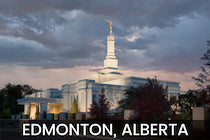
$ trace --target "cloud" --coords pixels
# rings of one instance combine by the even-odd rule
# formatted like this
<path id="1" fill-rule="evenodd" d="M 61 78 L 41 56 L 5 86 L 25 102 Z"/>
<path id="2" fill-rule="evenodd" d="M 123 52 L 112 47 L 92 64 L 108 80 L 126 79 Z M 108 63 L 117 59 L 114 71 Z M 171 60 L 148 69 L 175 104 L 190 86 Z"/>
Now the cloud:
<path id="1" fill-rule="evenodd" d="M 162 70 L 176 72 L 186 72 L 198 70 L 201 64 L 199 59 L 207 48 L 205 43 L 210 34 L 209 25 L 210 10 L 209 6 L 210 2 L 207 0 L 198 1 L 194 0 L 162 1 L 164 0 L 156 1 L 149 0 L 147 1 L 126 1 L 122 0 L 110 1 L 61 1 L 36 1 L 24 0 L 18 1 L 8 0 L 6 1 L 1 1 L 0 8 L 0 53 L 1 63 L 9 65 L 30 66 L 36 66 L 46 68 L 62 68 L 80 66 L 90 66 L 103 65 L 103 59 L 105 58 L 106 42 L 106 36 L 108 33 L 108 24 L 104 22 L 104 18 L 109 18 L 113 20 L 113 28 L 116 39 L 116 51 L 121 67 L 133 69 L 150 70 Z"/>
<path id="2" fill-rule="evenodd" d="M 66 48 L 60 51 L 61 50 L 55 50 L 44 47 L 43 45 L 37 42 L 31 40 L 27 40 L 19 37 L 4 36 L 0 36 L 0 62 L 3 63 L 14 65 L 37 66 L 41 66 L 45 68 L 55 67 L 59 68 L 60 67 L 72 67 L 76 65 L 94 65 L 95 61 L 93 63 L 93 59 L 89 58 L 89 56 L 88 51 L 84 52 L 82 48 L 78 49 L 79 48 Z M 81 55 L 82 53 L 83 55 L 78 57 L 78 55 Z"/>
<path id="3" fill-rule="evenodd" d="M 195 15 L 196 18 L 190 19 L 186 17 L 182 17 L 181 22 L 175 26 L 176 28 L 172 27 L 168 27 L 164 29 L 156 28 L 149 28 L 154 32 L 148 32 L 153 38 L 142 38 L 146 44 L 141 42 L 142 43 L 138 43 L 138 38 L 131 43 L 136 43 L 134 51 L 122 51 L 118 54 L 123 53 L 123 55 L 119 55 L 122 65 L 124 65 L 128 68 L 132 68 L 144 70 L 164 70 L 174 72 L 190 72 L 198 70 L 202 64 L 200 59 L 203 54 L 208 48 L 205 42 L 209 39 L 210 33 L 210 29 L 208 28 L 210 21 L 203 16 L 199 15 Z M 141 36 L 139 39 L 142 40 Z M 129 56 L 125 58 L 124 56 Z M 129 47 L 132 49 L 132 46 Z"/>
<path id="4" fill-rule="evenodd" d="M 81 0 L 77 0 L 67 1 L 63 0 L 57 1 L 52 1 L 50 0 L 46 1 L 38 0 L 34 1 L 30 0 L 22 0 L 18 1 L 12 0 L 8 0 L 6 1 L 1 1 L 0 9 L 6 13 L 11 14 L 15 16 L 23 16 L 27 13 L 28 14 L 34 15 L 38 13 L 43 13 L 44 10 L 49 11 L 49 9 L 54 9 L 63 11 L 82 10 L 88 13 L 96 15 L 105 16 L 115 19 L 122 24 L 127 26 L 136 25 L 140 25 L 145 26 L 145 25 L 162 27 L 167 26 L 174 26 L 178 21 L 180 16 L 187 15 L 191 16 L 194 12 L 205 15 L 209 18 L 209 8 L 210 2 L 207 0 L 203 0 L 199 1 L 195 0 L 189 0 L 181 1 L 183 0 L 171 1 L 167 1 L 161 0 L 157 1 L 149 0 L 146 1 L 142 0 L 134 0 L 131 2 L 126 0 L 104 1 L 106 0 L 98 1 L 93 0 L 85 2 Z"/>

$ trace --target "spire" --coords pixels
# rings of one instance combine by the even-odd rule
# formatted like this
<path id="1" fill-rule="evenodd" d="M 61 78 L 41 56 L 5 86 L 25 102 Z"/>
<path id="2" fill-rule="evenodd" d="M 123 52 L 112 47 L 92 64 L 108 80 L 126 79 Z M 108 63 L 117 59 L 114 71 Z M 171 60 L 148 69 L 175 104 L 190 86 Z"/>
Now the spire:
<path id="1" fill-rule="evenodd" d="M 107 52 L 106 59 L 104 61 L 104 67 L 105 69 L 109 68 L 114 69 L 118 69 L 118 59 L 116 59 L 115 50 L 115 38 L 112 34 L 112 21 L 110 20 L 105 19 L 110 25 L 110 34 L 111 35 L 107 36 Z"/>

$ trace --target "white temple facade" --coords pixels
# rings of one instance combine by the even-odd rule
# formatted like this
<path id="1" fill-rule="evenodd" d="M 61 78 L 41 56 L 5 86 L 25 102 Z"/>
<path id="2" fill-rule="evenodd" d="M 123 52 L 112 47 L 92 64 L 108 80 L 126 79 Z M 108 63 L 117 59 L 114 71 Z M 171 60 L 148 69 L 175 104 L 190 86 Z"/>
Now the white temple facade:
<path id="1" fill-rule="evenodd" d="M 74 83 L 66 84 L 62 85 L 62 90 L 55 89 L 51 89 L 30 95 L 18 100 L 18 103 L 24 105 L 24 113 L 26 114 L 29 109 L 29 113 L 30 119 L 34 119 L 35 113 L 38 108 L 40 116 L 44 113 L 49 113 L 58 114 L 64 112 L 70 113 L 71 106 L 74 98 L 77 99 L 78 104 L 79 112 L 83 112 L 85 113 L 89 112 L 90 107 L 92 103 L 94 96 L 97 100 L 102 88 L 104 88 L 106 97 L 108 98 L 111 104 L 111 111 L 115 111 L 118 106 L 119 101 L 124 98 L 124 93 L 126 89 L 130 86 L 134 86 L 134 87 L 138 86 L 147 82 L 146 78 L 126 76 L 123 72 L 118 69 L 118 60 L 115 54 L 115 36 L 111 34 L 107 36 L 107 53 L 106 57 L 104 61 L 104 68 L 93 74 L 87 76 L 82 80 L 80 80 Z M 168 96 L 180 95 L 180 89 L 179 82 L 167 81 L 160 81 L 162 84 Z"/>

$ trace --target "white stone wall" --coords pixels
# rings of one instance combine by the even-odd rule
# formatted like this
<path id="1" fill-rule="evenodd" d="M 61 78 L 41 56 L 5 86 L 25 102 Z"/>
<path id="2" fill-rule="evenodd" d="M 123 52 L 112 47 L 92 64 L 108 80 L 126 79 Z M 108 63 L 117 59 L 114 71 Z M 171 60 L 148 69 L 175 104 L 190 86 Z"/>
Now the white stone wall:
<path id="1" fill-rule="evenodd" d="M 70 112 L 70 97 L 68 93 L 64 93 L 63 96 L 63 111 L 66 112 Z"/>
<path id="2" fill-rule="evenodd" d="M 92 103 L 93 97 L 93 95 L 99 95 L 101 91 L 102 87 L 104 87 L 106 96 L 109 100 L 111 104 L 111 110 L 115 109 L 117 108 L 119 104 L 118 103 L 120 100 L 124 98 L 124 93 L 128 86 L 132 86 L 131 85 L 135 87 L 141 85 L 139 84 L 143 84 L 147 83 L 147 79 L 143 78 L 133 77 L 126 77 L 128 78 L 124 78 L 112 80 L 101 83 L 96 83 L 95 81 L 91 80 L 82 80 L 75 83 L 69 85 L 69 89 L 68 93 L 64 93 L 63 96 L 64 100 L 63 101 L 63 111 L 66 112 L 70 112 L 70 110 L 72 103 L 74 97 L 75 99 L 78 95 L 78 107 L 80 112 L 88 112 Z M 163 84 L 165 84 L 165 89 L 167 86 L 171 86 L 168 88 L 168 92 L 175 92 L 173 91 L 179 92 L 179 83 L 167 82 L 169 83 L 162 81 Z"/>
<path id="3" fill-rule="evenodd" d="M 80 81 L 76 83 L 69 85 L 69 93 L 67 93 L 63 94 L 64 101 L 63 104 L 63 111 L 68 112 L 70 112 L 71 105 L 72 103 L 72 99 L 76 96 L 78 96 L 78 107 L 80 112 L 89 112 L 89 110 L 91 106 L 93 98 L 93 95 L 99 95 L 101 92 L 102 87 L 104 87 L 106 97 L 110 100 L 111 104 L 111 109 L 115 109 L 118 105 L 119 99 L 120 101 L 123 97 L 124 99 L 124 91 L 126 88 L 125 86 L 113 85 L 102 84 L 98 83 L 94 83 L 94 81 L 83 80 L 85 81 Z"/>
<path id="4" fill-rule="evenodd" d="M 83 90 L 78 93 L 79 97 L 79 108 L 80 112 L 86 112 L 86 101 L 87 97 L 86 92 L 87 91 Z"/>

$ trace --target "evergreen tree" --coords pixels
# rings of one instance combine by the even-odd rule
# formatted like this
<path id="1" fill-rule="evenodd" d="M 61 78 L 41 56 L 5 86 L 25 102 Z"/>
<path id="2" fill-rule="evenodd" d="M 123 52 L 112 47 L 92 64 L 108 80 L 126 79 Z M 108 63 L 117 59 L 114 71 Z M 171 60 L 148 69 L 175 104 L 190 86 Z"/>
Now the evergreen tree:
<path id="1" fill-rule="evenodd" d="M 100 110 L 99 105 L 96 100 L 95 98 L 96 98 L 94 94 L 93 99 L 93 103 L 91 105 L 90 110 L 90 114 L 92 119 L 98 119 L 100 115 L 99 116 L 100 113 L 99 112 Z"/>
<path id="2" fill-rule="evenodd" d="M 76 99 L 74 98 L 73 102 L 71 106 L 71 113 L 75 113 L 74 114 L 78 112 L 78 104 Z"/>
<path id="3" fill-rule="evenodd" d="M 110 108 L 110 103 L 108 99 L 107 97 L 106 99 L 105 93 L 104 95 L 105 91 L 105 90 L 103 87 L 101 90 L 101 94 L 99 96 L 99 113 L 102 120 L 109 118 L 108 117 L 108 112 Z"/>
<path id="4" fill-rule="evenodd" d="M 99 95 L 99 99 L 98 103 L 95 99 L 95 98 L 94 96 L 93 102 L 92 106 L 91 104 L 90 112 L 92 119 L 100 120 L 104 120 L 108 119 L 108 112 L 110 108 L 110 103 L 108 99 L 106 97 L 104 93 L 105 93 L 105 89 L 103 87 L 101 90 L 101 94 Z"/>

